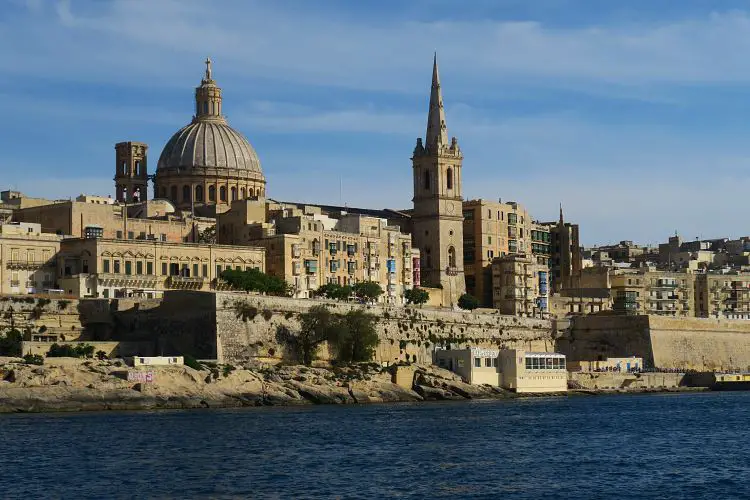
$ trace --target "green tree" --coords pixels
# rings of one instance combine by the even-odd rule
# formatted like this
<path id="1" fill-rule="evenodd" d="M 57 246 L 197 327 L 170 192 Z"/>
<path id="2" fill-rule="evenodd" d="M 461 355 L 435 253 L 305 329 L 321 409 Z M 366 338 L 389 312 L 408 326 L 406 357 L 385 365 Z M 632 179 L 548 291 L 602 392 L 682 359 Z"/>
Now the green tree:
<path id="1" fill-rule="evenodd" d="M 461 309 L 470 310 L 474 310 L 479 306 L 478 299 L 473 296 L 469 294 L 464 294 L 459 297 L 458 301 L 458 305 Z"/>
<path id="2" fill-rule="evenodd" d="M 420 305 L 425 304 L 429 299 L 429 294 L 426 290 L 416 287 L 405 291 L 404 296 L 408 304 Z"/>
<path id="3" fill-rule="evenodd" d="M 347 300 L 352 294 L 352 289 L 349 285 L 342 286 L 335 283 L 328 283 L 318 288 L 315 295 L 331 299 L 340 300 Z"/>
<path id="4" fill-rule="evenodd" d="M 309 366 L 315 358 L 318 346 L 324 342 L 330 340 L 334 340 L 342 337 L 342 323 L 339 317 L 331 312 L 326 306 L 321 305 L 317 305 L 310 308 L 307 312 L 300 315 L 300 330 L 296 335 L 292 335 L 290 346 L 294 350 L 298 360 L 304 364 Z"/>
<path id="5" fill-rule="evenodd" d="M 18 330 L 13 328 L 0 335 L 0 355 L 7 356 L 20 357 L 22 353 L 22 346 L 23 334 Z"/>
<path id="6" fill-rule="evenodd" d="M 371 302 L 376 300 L 384 292 L 379 283 L 371 281 L 355 283 L 352 287 L 353 294 L 359 298 L 365 301 Z"/>
<path id="7" fill-rule="evenodd" d="M 252 269 L 245 271 L 227 269 L 221 273 L 221 278 L 231 286 L 236 289 L 247 291 L 256 291 L 270 295 L 283 296 L 289 296 L 292 290 L 290 285 L 282 279 L 278 277 L 269 275 L 257 269 Z"/>
<path id="8" fill-rule="evenodd" d="M 198 237 L 198 243 L 210 244 L 214 244 L 217 242 L 216 231 L 216 225 L 212 225 L 199 232 Z"/>
<path id="9" fill-rule="evenodd" d="M 339 360 L 346 362 L 364 362 L 372 360 L 374 353 L 379 341 L 375 326 L 377 322 L 376 316 L 368 313 L 361 309 L 356 309 L 348 312 L 342 319 L 342 326 L 339 330 L 340 336 L 336 339 L 338 342 L 335 346 Z"/>

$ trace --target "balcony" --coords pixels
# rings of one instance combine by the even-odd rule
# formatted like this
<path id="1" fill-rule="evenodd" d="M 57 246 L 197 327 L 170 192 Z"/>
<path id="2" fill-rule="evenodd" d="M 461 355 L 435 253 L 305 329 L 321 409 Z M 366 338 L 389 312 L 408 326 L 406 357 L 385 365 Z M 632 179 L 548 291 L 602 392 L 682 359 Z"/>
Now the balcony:
<path id="1" fill-rule="evenodd" d="M 25 260 L 8 260 L 6 267 L 9 269 L 36 269 L 44 267 L 48 267 L 51 268 L 56 267 L 54 260 L 35 260 L 31 261 Z"/>
<path id="2" fill-rule="evenodd" d="M 201 288 L 204 281 L 204 277 L 193 277 L 173 276 L 169 276 L 167 280 L 166 286 L 170 288 Z"/>

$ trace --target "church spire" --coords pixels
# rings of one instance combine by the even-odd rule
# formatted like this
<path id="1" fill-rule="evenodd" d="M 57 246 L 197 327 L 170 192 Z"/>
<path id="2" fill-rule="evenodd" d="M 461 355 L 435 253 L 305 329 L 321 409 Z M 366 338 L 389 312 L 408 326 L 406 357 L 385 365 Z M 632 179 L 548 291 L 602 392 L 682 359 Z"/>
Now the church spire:
<path id="1" fill-rule="evenodd" d="M 436 52 L 434 58 L 431 90 L 426 137 L 425 136 L 427 149 L 434 145 L 448 145 L 448 141 L 442 95 L 440 84 Z"/>
<path id="2" fill-rule="evenodd" d="M 559 207 L 560 212 L 559 213 L 559 223 L 560 225 L 564 225 L 564 221 L 562 204 L 560 203 Z"/>

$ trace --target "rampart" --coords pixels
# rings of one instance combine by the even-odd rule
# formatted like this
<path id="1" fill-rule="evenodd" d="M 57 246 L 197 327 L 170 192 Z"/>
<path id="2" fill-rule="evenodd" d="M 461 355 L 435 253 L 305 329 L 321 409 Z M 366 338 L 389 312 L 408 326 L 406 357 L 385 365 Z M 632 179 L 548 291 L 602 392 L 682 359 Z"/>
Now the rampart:
<path id="1" fill-rule="evenodd" d="M 378 317 L 377 329 L 380 341 L 375 354 L 376 362 L 390 362 L 405 360 L 430 363 L 435 345 L 501 347 L 521 347 L 532 350 L 550 350 L 554 347 L 549 320 L 514 317 L 486 312 L 457 312 L 432 308 L 371 306 L 323 300 L 295 299 L 226 292 L 213 293 L 178 291 L 166 293 L 156 319 L 165 331 L 171 329 L 187 344 L 191 343 L 188 337 L 199 336 L 205 344 L 208 339 L 206 328 L 212 323 L 215 327 L 215 357 L 221 361 L 236 362 L 252 358 L 283 358 L 285 346 L 276 339 L 280 328 L 286 328 L 293 332 L 299 329 L 299 316 L 315 305 L 325 304 L 335 312 L 343 314 L 354 308 L 362 308 Z M 178 324 L 170 326 L 170 318 L 183 317 Z M 330 355 L 325 349 L 318 355 L 326 360 Z"/>
<path id="2" fill-rule="evenodd" d="M 557 349 L 568 356 L 570 361 L 603 359 L 608 357 L 641 356 L 647 367 L 663 369 L 710 371 L 750 369 L 750 321 L 701 318 L 671 318 L 659 316 L 580 316 L 572 319 L 570 328 L 557 342 Z"/>

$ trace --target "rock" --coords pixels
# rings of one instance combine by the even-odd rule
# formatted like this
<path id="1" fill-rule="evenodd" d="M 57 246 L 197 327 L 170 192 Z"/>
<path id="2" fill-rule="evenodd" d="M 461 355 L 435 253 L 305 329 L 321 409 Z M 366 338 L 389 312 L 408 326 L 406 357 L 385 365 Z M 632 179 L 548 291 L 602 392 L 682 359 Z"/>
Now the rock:
<path id="1" fill-rule="evenodd" d="M 442 389 L 420 385 L 415 385 L 414 390 L 426 401 L 455 400 L 465 399 L 464 397 Z"/>

